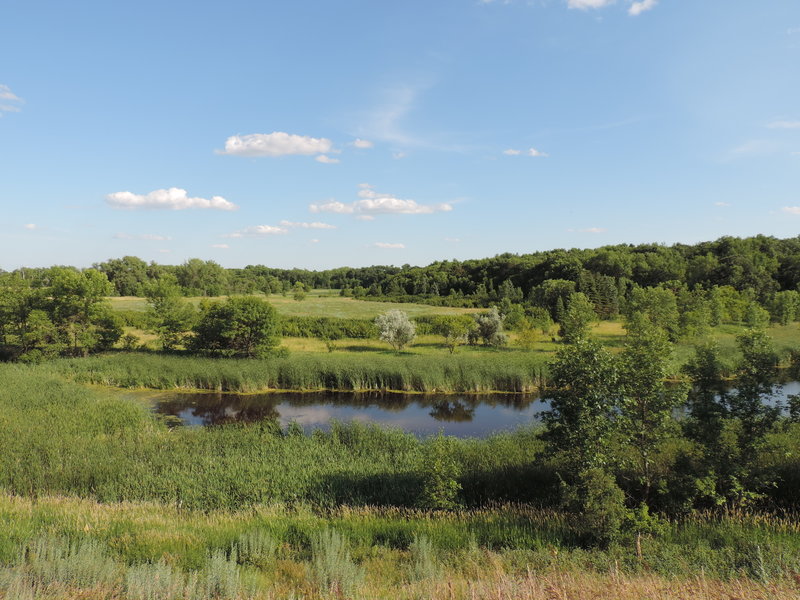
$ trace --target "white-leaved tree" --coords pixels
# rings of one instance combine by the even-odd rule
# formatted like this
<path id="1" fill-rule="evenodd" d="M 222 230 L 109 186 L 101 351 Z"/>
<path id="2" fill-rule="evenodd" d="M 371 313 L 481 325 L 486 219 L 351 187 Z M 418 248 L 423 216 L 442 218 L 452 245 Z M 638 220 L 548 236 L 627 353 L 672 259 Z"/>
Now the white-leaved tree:
<path id="1" fill-rule="evenodd" d="M 375 324 L 378 330 L 380 339 L 390 344 L 395 350 L 400 351 L 414 340 L 416 333 L 416 328 L 414 323 L 409 319 L 407 314 L 399 310 L 391 310 L 375 318 Z"/>

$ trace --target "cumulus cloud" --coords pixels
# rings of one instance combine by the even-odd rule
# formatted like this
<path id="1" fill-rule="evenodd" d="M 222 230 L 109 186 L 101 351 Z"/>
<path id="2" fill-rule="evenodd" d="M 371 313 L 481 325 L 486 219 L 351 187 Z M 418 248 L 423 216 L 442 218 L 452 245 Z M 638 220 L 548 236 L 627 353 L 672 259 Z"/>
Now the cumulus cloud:
<path id="1" fill-rule="evenodd" d="M 21 109 L 20 104 L 24 104 L 24 100 L 12 92 L 10 88 L 6 85 L 0 84 L 0 115 L 1 117 L 3 112 L 20 112 Z"/>
<path id="2" fill-rule="evenodd" d="M 401 199 L 389 194 L 376 192 L 370 184 L 359 184 L 359 200 L 347 204 L 336 201 L 331 201 L 321 204 L 312 204 L 308 207 L 312 213 L 325 212 L 344 214 L 362 214 L 366 215 L 387 214 L 430 214 L 436 212 L 447 212 L 453 209 L 452 204 L 442 203 L 434 205 L 422 205 L 411 199 Z"/>
<path id="3" fill-rule="evenodd" d="M 239 207 L 220 196 L 214 196 L 210 199 L 198 197 L 189 197 L 186 189 L 174 188 L 156 190 L 144 195 L 135 194 L 127 191 L 113 193 L 106 196 L 106 202 L 114 208 L 125 209 L 166 209 L 175 210 L 196 209 L 235 210 Z"/>
<path id="4" fill-rule="evenodd" d="M 782 208 L 782 211 L 789 214 L 796 215 L 800 215 L 800 206 L 787 206 Z"/>
<path id="5" fill-rule="evenodd" d="M 326 164 L 336 164 L 340 162 L 340 160 L 335 158 L 330 157 L 326 155 L 318 155 L 315 160 L 321 163 Z"/>
<path id="6" fill-rule="evenodd" d="M 374 245 L 376 247 L 386 249 L 404 249 L 405 245 L 401 243 L 376 242 Z"/>
<path id="7" fill-rule="evenodd" d="M 118 233 L 114 235 L 114 239 L 131 240 L 158 241 L 168 241 L 172 239 L 172 237 L 155 234 L 138 234 Z"/>
<path id="8" fill-rule="evenodd" d="M 28 230 L 33 230 L 37 229 L 37 225 L 33 223 L 29 223 L 24 225 L 24 228 Z"/>
<path id="9" fill-rule="evenodd" d="M 353 143 L 356 148 L 363 149 L 368 149 L 374 146 L 373 142 L 369 141 L 369 140 L 357 138 Z"/>
<path id="10" fill-rule="evenodd" d="M 567 4 L 569 8 L 574 9 L 586 10 L 589 9 L 599 9 L 614 3 L 616 0 L 567 0 Z"/>
<path id="11" fill-rule="evenodd" d="M 319 222 L 293 222 L 286 220 L 282 220 L 279 224 L 283 227 L 292 228 L 315 229 L 336 229 L 335 225 Z"/>
<path id="12" fill-rule="evenodd" d="M 789 120 L 777 120 L 769 123 L 767 127 L 771 129 L 800 129 L 800 120 L 791 121 Z"/>
<path id="13" fill-rule="evenodd" d="M 253 237 L 264 237 L 274 235 L 278 235 L 287 234 L 289 230 L 284 227 L 280 227 L 268 225 L 258 225 L 252 226 L 227 235 L 226 237 L 234 238 Z"/>
<path id="14" fill-rule="evenodd" d="M 644 12 L 652 9 L 658 4 L 658 0 L 643 0 L 641 1 L 636 1 L 632 3 L 628 10 L 628 14 L 632 16 L 637 16 Z"/>
<path id="15" fill-rule="evenodd" d="M 273 132 L 269 134 L 254 134 L 230 136 L 226 141 L 224 150 L 218 152 L 222 154 L 253 157 L 276 157 L 288 155 L 305 155 L 324 154 L 330 152 L 333 146 L 331 140 L 324 138 L 317 138 L 292 134 L 284 132 Z"/>

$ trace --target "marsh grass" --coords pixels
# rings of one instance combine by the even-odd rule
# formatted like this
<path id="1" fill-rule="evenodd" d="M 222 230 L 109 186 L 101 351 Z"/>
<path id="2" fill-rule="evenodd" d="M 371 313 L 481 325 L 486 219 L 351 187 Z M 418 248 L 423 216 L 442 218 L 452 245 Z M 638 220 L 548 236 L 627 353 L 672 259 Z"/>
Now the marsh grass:
<path id="1" fill-rule="evenodd" d="M 431 356 L 408 353 L 366 353 L 301 354 L 263 360 L 245 359 L 220 359 L 140 353 L 115 353 L 78 359 L 53 361 L 46 367 L 77 382 L 127 388 L 219 390 L 244 393 L 270 390 L 387 391 L 457 393 L 483 393 L 495 391 L 520 393 L 536 391 L 546 376 L 543 356 L 528 353 L 500 352 Z"/>

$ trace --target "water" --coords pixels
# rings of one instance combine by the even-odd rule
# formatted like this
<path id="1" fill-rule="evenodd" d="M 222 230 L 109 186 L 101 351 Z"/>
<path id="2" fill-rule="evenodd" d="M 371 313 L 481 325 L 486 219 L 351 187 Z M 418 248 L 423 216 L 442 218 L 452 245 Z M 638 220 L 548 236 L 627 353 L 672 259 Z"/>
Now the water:
<path id="1" fill-rule="evenodd" d="M 276 393 L 249 395 L 218 393 L 172 393 L 159 395 L 154 401 L 154 411 L 173 421 L 189 426 L 207 426 L 238 422 L 253 422 L 265 419 L 275 419 L 284 427 L 295 421 L 307 431 L 314 429 L 327 429 L 334 420 L 342 422 L 356 421 L 400 428 L 421 435 L 435 434 L 441 430 L 447 435 L 463 437 L 485 436 L 495 431 L 514 429 L 537 421 L 539 413 L 547 406 L 533 395 L 422 395 L 313 392 L 309 393 Z"/>
<path id="2" fill-rule="evenodd" d="M 307 431 L 314 429 L 328 429 L 333 420 L 343 422 L 356 421 L 400 428 L 421 435 L 430 435 L 442 431 L 447 435 L 462 437 L 483 437 L 497 431 L 512 430 L 520 426 L 536 423 L 547 404 L 534 395 L 493 394 L 489 395 L 410 395 L 402 394 L 313 392 L 309 393 L 276 393 L 249 395 L 222 393 L 160 393 L 152 399 L 153 410 L 173 423 L 188 426 L 208 426 L 239 422 L 253 422 L 274 418 L 283 428 L 295 421 Z M 800 393 L 800 381 L 791 381 L 783 384 L 782 389 L 772 400 L 785 403 L 786 395 Z"/>

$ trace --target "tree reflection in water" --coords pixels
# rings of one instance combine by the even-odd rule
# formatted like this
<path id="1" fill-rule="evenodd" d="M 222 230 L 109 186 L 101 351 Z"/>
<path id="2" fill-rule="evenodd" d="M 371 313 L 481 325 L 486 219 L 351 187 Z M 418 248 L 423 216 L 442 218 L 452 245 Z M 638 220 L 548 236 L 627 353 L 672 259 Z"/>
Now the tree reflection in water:
<path id="1" fill-rule="evenodd" d="M 532 421 L 543 406 L 534 407 L 536 397 L 503 394 L 493 395 L 442 395 L 314 392 L 310 393 L 275 393 L 251 395 L 220 393 L 182 393 L 161 395 L 154 400 L 154 411 L 163 416 L 169 425 L 181 424 L 189 426 L 214 426 L 235 423 L 248 423 L 273 420 L 284 426 L 293 421 L 306 428 L 327 428 L 331 420 L 364 422 L 400 427 L 405 430 L 421 433 L 435 432 L 442 426 L 435 423 L 451 424 L 450 432 L 455 435 L 480 435 L 501 429 L 510 429 Z"/>

